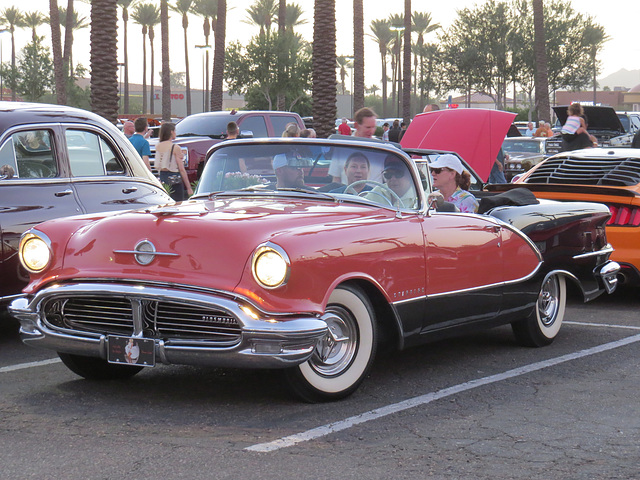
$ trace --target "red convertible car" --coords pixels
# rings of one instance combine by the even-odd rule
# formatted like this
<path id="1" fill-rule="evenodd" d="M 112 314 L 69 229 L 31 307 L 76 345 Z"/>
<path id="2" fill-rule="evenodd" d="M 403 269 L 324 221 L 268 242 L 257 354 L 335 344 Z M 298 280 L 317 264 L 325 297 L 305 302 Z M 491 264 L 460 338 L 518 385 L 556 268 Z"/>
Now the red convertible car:
<path id="1" fill-rule="evenodd" d="M 45 222 L 24 234 L 20 248 L 21 260 L 32 276 L 22 298 L 13 301 L 10 312 L 21 321 L 21 336 L 25 343 L 54 350 L 74 373 L 89 379 L 126 378 L 159 363 L 283 369 L 294 392 L 305 401 L 339 400 L 355 391 L 370 369 L 378 348 L 384 344 L 399 349 L 477 329 L 511 323 L 518 342 L 536 347 L 551 343 L 562 327 L 567 291 L 577 291 L 586 301 L 615 288 L 618 265 L 608 259 L 611 252 L 604 227 L 610 216 L 607 206 L 583 202 L 523 201 L 508 193 L 483 215 L 437 210 L 429 178 L 422 178 L 414 162 L 393 145 L 349 140 L 257 139 L 221 143 L 213 147 L 196 192 L 190 201 L 120 213 L 86 215 Z M 342 162 L 349 184 L 330 190 L 308 185 L 305 179 L 320 160 Z"/>

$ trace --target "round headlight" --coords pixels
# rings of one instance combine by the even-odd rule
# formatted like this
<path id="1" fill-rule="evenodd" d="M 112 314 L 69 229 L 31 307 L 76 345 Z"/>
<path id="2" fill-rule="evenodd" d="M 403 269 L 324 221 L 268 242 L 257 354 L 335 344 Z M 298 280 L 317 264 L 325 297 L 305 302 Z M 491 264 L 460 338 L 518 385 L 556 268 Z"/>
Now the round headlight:
<path id="1" fill-rule="evenodd" d="M 26 235 L 21 241 L 20 254 L 20 259 L 23 266 L 29 271 L 33 273 L 38 273 L 45 269 L 48 265 L 51 259 L 51 251 L 49 247 L 49 243 L 41 238 L 41 237 L 31 233 Z"/>
<path id="2" fill-rule="evenodd" d="M 254 256 L 253 265 L 253 273 L 256 280 L 263 286 L 267 288 L 275 288 L 281 286 L 286 282 L 289 274 L 289 261 L 285 252 L 280 248 L 274 245 L 264 245 L 259 247 Z"/>

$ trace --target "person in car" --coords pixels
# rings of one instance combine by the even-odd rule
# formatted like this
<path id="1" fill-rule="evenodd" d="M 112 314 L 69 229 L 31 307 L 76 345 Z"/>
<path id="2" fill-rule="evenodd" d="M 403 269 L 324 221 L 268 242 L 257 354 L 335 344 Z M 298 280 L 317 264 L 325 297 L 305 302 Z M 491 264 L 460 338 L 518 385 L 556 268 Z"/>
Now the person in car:
<path id="1" fill-rule="evenodd" d="M 330 191 L 330 193 L 344 193 L 347 186 L 357 181 L 366 180 L 368 179 L 370 170 L 370 163 L 367 157 L 361 152 L 354 152 L 346 160 L 344 168 L 347 180 L 347 184 Z M 359 193 L 363 191 L 368 191 L 372 189 L 369 185 L 361 184 L 354 187 L 355 192 Z M 351 190 L 349 193 L 353 193 Z"/>
<path id="2" fill-rule="evenodd" d="M 453 204 L 462 212 L 476 213 L 479 204 L 475 196 L 468 191 L 470 184 L 470 173 L 464 169 L 463 165 L 455 155 L 449 154 L 444 154 L 439 156 L 436 160 L 429 165 L 430 172 L 433 178 L 433 186 L 438 189 L 443 196 L 445 201 Z"/>
<path id="3" fill-rule="evenodd" d="M 378 203 L 384 204 L 386 203 L 381 197 L 388 200 L 388 204 L 405 208 L 417 208 L 417 195 L 412 177 L 406 165 L 400 159 L 393 155 L 388 155 L 385 159 L 384 163 L 383 178 L 387 187 L 395 193 L 400 199 L 401 203 L 399 206 L 397 200 L 394 196 L 390 195 L 386 188 L 378 186 L 374 187 L 371 191 L 364 194 L 365 197 Z"/>
<path id="4" fill-rule="evenodd" d="M 289 152 L 280 154 L 274 156 L 272 164 L 277 179 L 275 188 L 298 188 L 308 190 L 314 190 L 313 188 L 305 185 L 304 174 L 303 167 L 308 166 L 306 161 L 294 152 Z"/>

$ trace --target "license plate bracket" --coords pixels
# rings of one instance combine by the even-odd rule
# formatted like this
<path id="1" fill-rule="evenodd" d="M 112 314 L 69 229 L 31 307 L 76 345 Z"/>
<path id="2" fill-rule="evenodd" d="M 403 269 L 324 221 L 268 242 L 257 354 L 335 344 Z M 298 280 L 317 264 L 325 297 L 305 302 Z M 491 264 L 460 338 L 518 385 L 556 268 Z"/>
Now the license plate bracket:
<path id="1" fill-rule="evenodd" d="M 107 336 L 108 350 L 108 357 L 107 359 L 109 363 L 151 367 L 155 366 L 155 343 L 153 339 L 149 339 L 134 337 L 129 337 L 111 335 Z"/>

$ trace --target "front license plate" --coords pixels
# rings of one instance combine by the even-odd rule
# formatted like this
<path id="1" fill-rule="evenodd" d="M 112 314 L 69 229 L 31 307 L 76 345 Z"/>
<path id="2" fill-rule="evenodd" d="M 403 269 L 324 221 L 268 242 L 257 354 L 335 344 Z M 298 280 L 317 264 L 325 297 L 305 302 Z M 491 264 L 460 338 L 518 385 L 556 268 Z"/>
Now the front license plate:
<path id="1" fill-rule="evenodd" d="M 141 338 L 114 336 L 108 336 L 108 363 L 124 364 L 142 366 L 155 366 L 155 345 L 154 340 Z"/>

